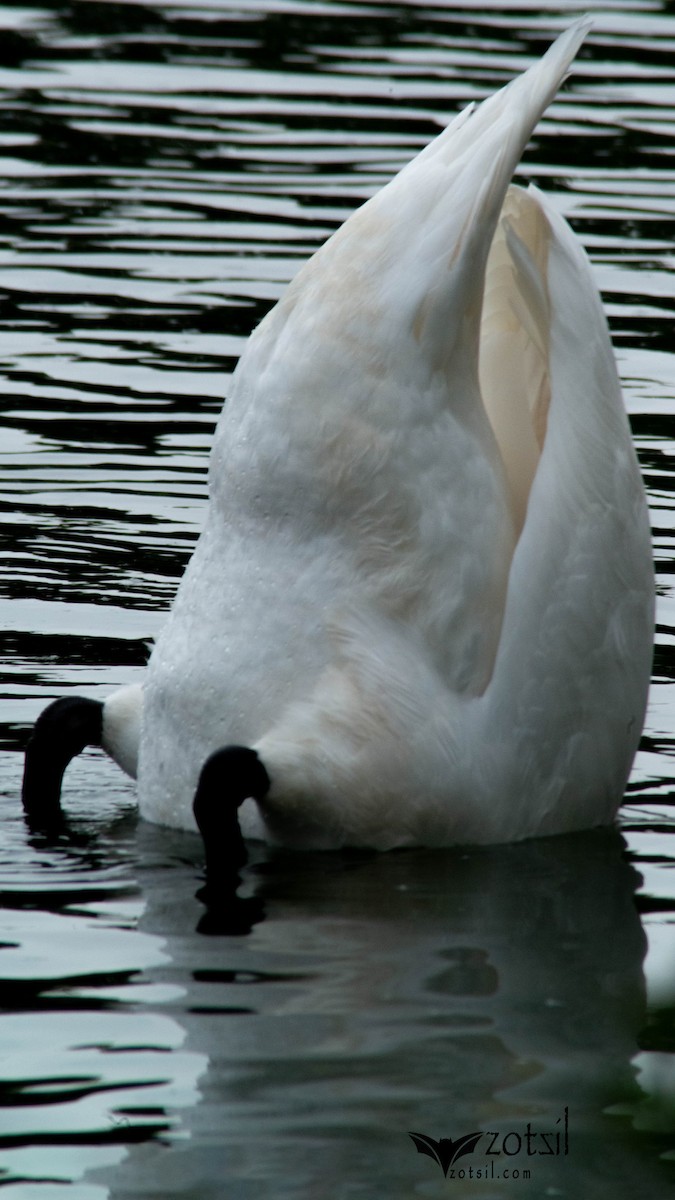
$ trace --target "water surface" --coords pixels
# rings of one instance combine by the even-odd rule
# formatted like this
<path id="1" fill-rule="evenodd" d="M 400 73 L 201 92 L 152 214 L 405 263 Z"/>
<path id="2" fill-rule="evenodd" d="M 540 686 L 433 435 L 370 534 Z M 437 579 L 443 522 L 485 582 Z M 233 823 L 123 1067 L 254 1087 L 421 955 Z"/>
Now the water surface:
<path id="1" fill-rule="evenodd" d="M 526 67 L 577 13 L 575 6 L 351 2 L 150 0 L 143 4 L 74 0 L 0 9 L 0 370 L 2 709 L 0 716 L 1 897 L 0 952 L 0 1181 L 8 1200 L 209 1199 L 356 1197 L 662 1197 L 671 1194 L 675 1153 L 675 992 L 673 762 L 672 442 L 675 366 L 672 354 L 675 187 L 675 19 L 667 3 L 595 4 L 596 24 L 572 78 L 537 130 L 517 178 L 541 185 L 572 223 L 592 256 L 610 320 L 652 512 L 659 587 L 657 654 L 648 724 L 617 829 L 505 848 L 370 855 L 271 855 L 259 850 L 245 886 L 264 901 L 266 917 L 247 937 L 205 937 L 196 931 L 201 858 L 198 840 L 137 822 L 132 784 L 93 750 L 72 766 L 66 786 L 73 833 L 55 845 L 28 834 L 18 809 L 21 753 L 30 723 L 50 699 L 72 690 L 97 697 L 138 678 L 203 521 L 210 435 L 246 337 L 311 251 L 454 113 Z M 409 1130 L 441 1138 L 492 1129 L 514 1154 L 466 1156 L 455 1164 L 487 1173 L 446 1181 L 434 1161 L 415 1152 Z M 526 1129 L 559 1134 L 568 1109 L 569 1153 L 527 1154 Z"/>

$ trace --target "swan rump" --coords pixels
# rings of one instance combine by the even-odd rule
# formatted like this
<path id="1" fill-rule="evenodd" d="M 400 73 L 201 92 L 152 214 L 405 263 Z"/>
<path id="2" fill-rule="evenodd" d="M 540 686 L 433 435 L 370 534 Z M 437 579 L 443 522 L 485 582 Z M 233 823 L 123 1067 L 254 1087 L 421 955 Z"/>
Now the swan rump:
<path id="1" fill-rule="evenodd" d="M 651 660 L 653 579 L 647 510 L 602 307 L 586 256 L 571 230 L 538 192 L 509 185 L 529 135 L 560 85 L 589 25 L 582 21 L 562 35 L 539 63 L 473 111 L 462 114 L 339 230 L 310 260 L 248 341 L 215 435 L 206 525 L 150 661 L 143 689 L 138 778 L 140 813 L 157 822 L 193 828 L 192 799 L 205 760 L 228 743 L 254 749 L 266 770 L 270 789 L 240 809 L 243 833 L 297 846 L 440 844 L 499 841 L 577 829 L 613 820 L 642 730 Z M 104 706 L 103 743 L 113 754 L 121 732 L 107 735 Z"/>

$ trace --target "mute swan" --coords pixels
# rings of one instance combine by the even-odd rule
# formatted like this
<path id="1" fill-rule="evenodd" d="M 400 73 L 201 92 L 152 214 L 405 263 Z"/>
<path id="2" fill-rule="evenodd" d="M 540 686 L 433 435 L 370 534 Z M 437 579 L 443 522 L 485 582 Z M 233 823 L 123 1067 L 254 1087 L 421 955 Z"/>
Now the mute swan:
<path id="1" fill-rule="evenodd" d="M 138 782 L 140 814 L 154 822 L 203 831 L 209 872 L 246 860 L 242 834 L 296 847 L 439 845 L 506 841 L 609 823 L 615 817 L 642 728 L 652 659 L 653 573 L 646 505 L 602 308 L 587 259 L 571 230 L 538 191 L 508 185 L 534 126 L 555 94 L 590 24 L 582 20 L 561 36 L 539 63 L 477 108 L 462 114 L 315 253 L 252 336 L 242 356 L 214 439 L 206 524 L 140 686 L 120 690 L 102 704 L 73 697 L 54 702 L 39 718 L 25 758 L 24 801 L 29 817 L 45 821 L 59 814 L 61 777 L 69 759 L 87 743 L 101 744 Z"/>

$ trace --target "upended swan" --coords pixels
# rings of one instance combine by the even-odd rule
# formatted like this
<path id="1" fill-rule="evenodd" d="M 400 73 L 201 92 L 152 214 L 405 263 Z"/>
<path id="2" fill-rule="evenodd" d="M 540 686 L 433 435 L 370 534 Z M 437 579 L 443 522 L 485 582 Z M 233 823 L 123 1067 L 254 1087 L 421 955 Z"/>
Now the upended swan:
<path id="1" fill-rule="evenodd" d="M 69 760 L 87 744 L 100 744 L 137 782 L 141 815 L 170 826 L 202 829 L 210 872 L 245 861 L 244 836 L 300 848 L 431 846 L 508 841 L 610 823 L 621 800 L 643 724 L 652 652 L 654 584 L 647 510 L 603 311 L 588 261 L 572 231 L 538 191 L 508 185 L 532 130 L 558 88 L 589 26 L 582 20 L 561 36 L 537 65 L 475 109 L 463 113 L 311 257 L 251 337 L 239 362 L 213 444 L 207 521 L 141 685 L 120 689 L 102 703 L 73 696 L 54 702 L 39 718 L 27 750 L 23 794 L 29 819 L 48 822 L 59 815 L 62 774 Z"/>

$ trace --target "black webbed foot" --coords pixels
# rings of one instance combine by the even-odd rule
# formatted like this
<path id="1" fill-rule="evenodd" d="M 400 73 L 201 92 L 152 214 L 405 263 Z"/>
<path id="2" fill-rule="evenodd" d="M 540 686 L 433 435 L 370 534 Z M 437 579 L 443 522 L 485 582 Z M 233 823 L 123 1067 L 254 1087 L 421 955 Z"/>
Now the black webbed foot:
<path id="1" fill-rule="evenodd" d="M 208 759 L 201 773 L 193 805 L 194 815 L 204 843 L 206 883 L 196 895 L 209 909 L 199 924 L 200 932 L 248 932 L 252 924 L 263 916 L 256 899 L 246 900 L 235 895 L 240 879 L 239 871 L 245 864 L 248 857 L 238 818 L 238 809 L 246 798 L 263 799 L 269 790 L 270 780 L 266 770 L 255 751 L 245 747 L 231 746 L 217 751 Z"/>
<path id="2" fill-rule="evenodd" d="M 26 748 L 22 792 L 22 799 L 27 821 L 33 830 L 57 831 L 64 824 L 60 801 L 63 775 L 70 761 L 88 745 L 101 745 L 104 706 L 100 702 L 77 696 L 62 698 L 51 703 L 38 718 Z"/>

